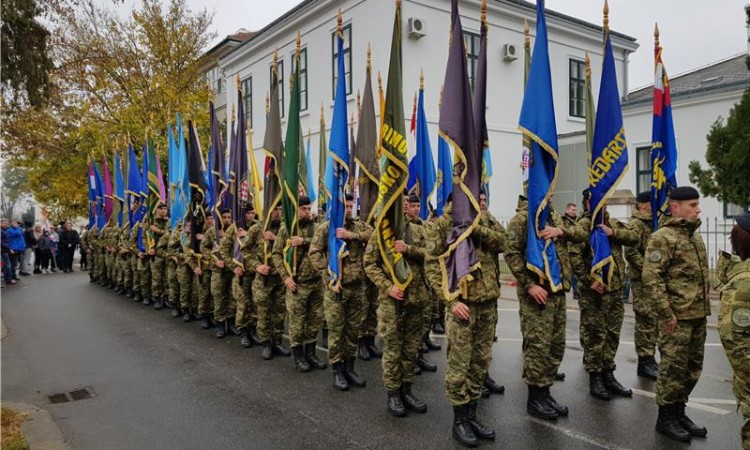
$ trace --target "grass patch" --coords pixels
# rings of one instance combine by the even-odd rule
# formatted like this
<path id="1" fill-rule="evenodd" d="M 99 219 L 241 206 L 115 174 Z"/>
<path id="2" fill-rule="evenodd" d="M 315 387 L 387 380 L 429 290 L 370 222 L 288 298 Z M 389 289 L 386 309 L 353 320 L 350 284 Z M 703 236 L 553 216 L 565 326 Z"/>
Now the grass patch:
<path id="1" fill-rule="evenodd" d="M 2 407 L 1 416 L 0 415 L 2 430 L 1 444 L 0 447 L 4 450 L 27 450 L 29 447 L 21 430 L 21 423 L 26 420 L 26 415 L 17 412 L 5 407 Z"/>

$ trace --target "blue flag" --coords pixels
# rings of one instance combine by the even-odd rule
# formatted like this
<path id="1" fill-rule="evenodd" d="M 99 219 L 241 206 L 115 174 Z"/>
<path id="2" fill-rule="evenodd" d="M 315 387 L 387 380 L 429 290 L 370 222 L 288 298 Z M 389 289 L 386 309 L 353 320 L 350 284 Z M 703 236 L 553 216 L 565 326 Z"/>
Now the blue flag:
<path id="1" fill-rule="evenodd" d="M 131 229 L 138 219 L 139 210 L 133 211 L 133 205 L 136 201 L 140 201 L 141 177 L 137 160 L 132 144 L 128 144 L 128 156 L 129 160 L 128 167 L 128 186 L 126 194 L 129 218 L 129 225 Z"/>
<path id="2" fill-rule="evenodd" d="M 485 147 L 483 150 L 483 163 L 482 180 L 482 184 L 485 194 L 487 203 L 489 206 L 490 198 L 490 180 L 493 174 L 493 168 L 492 163 L 491 152 L 489 147 Z"/>
<path id="3" fill-rule="evenodd" d="M 88 164 L 88 189 L 89 211 L 89 221 L 87 225 L 87 229 L 91 230 L 90 229 L 97 224 L 97 212 L 96 185 L 96 177 L 94 173 L 92 162 L 89 157 Z"/>
<path id="4" fill-rule="evenodd" d="M 123 212 L 125 196 L 124 182 L 121 165 L 121 159 L 119 151 L 115 151 L 115 189 L 114 196 L 117 201 L 119 206 L 117 218 L 119 227 L 122 227 L 123 223 Z"/>
<path id="5" fill-rule="evenodd" d="M 107 222 L 107 218 L 104 211 L 105 202 L 104 187 L 102 176 L 96 162 L 92 162 L 94 172 L 95 180 L 96 215 L 97 219 L 97 227 L 100 234 Z"/>
<path id="6" fill-rule="evenodd" d="M 192 195 L 190 185 L 188 169 L 188 162 L 187 143 L 183 131 L 183 127 L 180 115 L 176 113 L 176 134 L 175 138 L 177 142 L 178 168 L 176 173 L 177 178 L 177 182 L 175 206 L 173 212 L 175 219 L 174 226 L 188 214 L 189 207 Z"/>
<path id="7" fill-rule="evenodd" d="M 429 201 L 434 192 L 436 184 L 436 171 L 429 138 L 428 128 L 424 106 L 424 89 L 420 88 L 419 92 L 416 129 L 416 176 L 419 184 L 420 210 L 420 219 L 427 220 L 430 214 Z"/>
<path id="8" fill-rule="evenodd" d="M 537 5 L 537 37 L 535 42 L 532 62 L 523 100 L 519 126 L 523 134 L 530 139 L 532 164 L 529 169 L 527 245 L 527 268 L 538 275 L 543 283 L 548 283 L 553 292 L 558 292 L 563 288 L 560 267 L 554 243 L 541 237 L 540 233 L 547 226 L 549 213 L 549 197 L 554 191 L 557 179 L 559 154 L 554 109 L 546 24 L 543 0 L 538 0 Z"/>
<path id="9" fill-rule="evenodd" d="M 628 156 L 616 76 L 615 64 L 608 29 L 605 27 L 605 51 L 596 117 L 589 174 L 589 186 L 591 193 L 590 205 L 592 221 L 590 240 L 593 255 L 591 273 L 593 278 L 608 288 L 613 274 L 613 260 L 609 239 L 597 225 L 604 223 L 604 211 L 607 201 L 628 169 Z"/>
<path id="10" fill-rule="evenodd" d="M 147 217 L 148 208 L 149 188 L 148 175 L 149 177 L 149 157 L 148 144 L 144 141 L 143 150 L 143 163 L 141 175 L 141 181 L 139 187 L 139 195 L 141 203 L 138 212 L 136 220 L 138 222 L 144 222 Z M 137 241 L 137 245 L 140 252 L 147 252 L 147 245 L 143 226 L 138 229 Z"/>
<path id="11" fill-rule="evenodd" d="M 311 151 L 310 152 L 311 147 L 310 136 L 308 136 L 305 155 L 307 168 L 307 178 L 306 182 L 308 187 L 308 196 L 313 204 L 317 199 L 318 194 L 316 190 L 315 172 L 312 170 Z"/>
<path id="12" fill-rule="evenodd" d="M 438 135 L 438 160 L 437 177 L 436 212 L 438 216 L 442 216 L 443 212 L 448 196 L 452 191 L 453 185 L 452 176 L 453 168 L 453 164 L 450 152 L 450 148 L 448 144 L 442 136 Z"/>
<path id="13" fill-rule="evenodd" d="M 346 245 L 344 241 L 336 237 L 336 229 L 344 226 L 346 209 L 345 198 L 345 189 L 348 181 L 349 171 L 349 132 L 347 119 L 346 88 L 344 57 L 339 57 L 337 67 L 337 82 L 332 123 L 329 145 L 329 163 L 326 176 L 326 189 L 331 194 L 331 198 L 327 205 L 327 215 L 329 219 L 328 240 L 329 258 L 328 263 L 329 277 L 328 284 L 336 293 L 340 289 L 342 273 L 342 259 L 346 252 Z M 343 34 L 339 34 L 337 39 L 338 55 L 344 55 Z"/>

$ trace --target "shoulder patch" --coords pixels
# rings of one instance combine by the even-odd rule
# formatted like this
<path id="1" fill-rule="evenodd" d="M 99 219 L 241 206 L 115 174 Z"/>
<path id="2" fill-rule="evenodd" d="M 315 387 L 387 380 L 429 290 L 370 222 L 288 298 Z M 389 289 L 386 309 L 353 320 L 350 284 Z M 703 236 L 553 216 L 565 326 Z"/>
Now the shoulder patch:
<path id="1" fill-rule="evenodd" d="M 365 250 L 366 253 L 371 253 L 374 249 L 373 245 L 369 243 L 368 243 Z"/>
<path id="2" fill-rule="evenodd" d="M 662 255 L 660 251 L 658 250 L 652 250 L 649 254 L 649 259 L 653 262 L 658 262 L 662 259 Z"/>
<path id="3" fill-rule="evenodd" d="M 745 328 L 746 327 L 750 327 L 750 308 L 736 308 L 732 313 L 732 321 L 736 326 Z"/>
<path id="4" fill-rule="evenodd" d="M 515 231 L 511 230 L 510 229 L 507 233 L 507 235 L 508 239 L 513 240 L 515 240 L 516 236 L 516 235 Z"/>
<path id="5" fill-rule="evenodd" d="M 431 240 L 428 240 L 426 244 L 426 249 L 431 252 L 435 250 L 436 246 L 435 242 Z"/>

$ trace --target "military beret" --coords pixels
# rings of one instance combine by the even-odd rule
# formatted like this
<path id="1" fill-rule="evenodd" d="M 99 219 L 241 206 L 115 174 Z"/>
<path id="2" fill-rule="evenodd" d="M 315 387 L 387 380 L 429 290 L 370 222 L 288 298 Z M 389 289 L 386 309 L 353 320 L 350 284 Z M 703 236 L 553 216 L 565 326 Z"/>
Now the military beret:
<path id="1" fill-rule="evenodd" d="M 300 196 L 298 200 L 298 206 L 306 206 L 311 204 L 310 198 L 307 196 Z"/>
<path id="2" fill-rule="evenodd" d="M 222 208 L 220 211 L 220 213 L 221 215 L 229 213 L 230 215 L 232 211 L 230 208 Z"/>
<path id="3" fill-rule="evenodd" d="M 415 192 L 408 195 L 408 201 L 411 203 L 420 203 L 420 199 Z"/>
<path id="4" fill-rule="evenodd" d="M 250 202 L 247 202 L 245 206 L 245 212 L 249 212 L 254 211 L 254 204 Z"/>
<path id="5" fill-rule="evenodd" d="M 349 193 L 348 192 L 345 196 L 345 200 L 348 201 L 353 201 L 354 199 L 354 198 L 353 194 Z"/>
<path id="6" fill-rule="evenodd" d="M 583 201 L 589 200 L 591 197 L 591 193 L 590 189 L 587 188 L 582 191 L 582 197 Z"/>
<path id="7" fill-rule="evenodd" d="M 636 197 L 636 202 L 639 203 L 649 203 L 651 198 L 651 192 L 649 191 L 644 191 L 639 193 L 638 193 Z"/>
<path id="8" fill-rule="evenodd" d="M 694 188 L 690 186 L 681 186 L 674 189 L 670 194 L 670 199 L 679 201 L 686 200 L 695 200 L 700 198 L 699 192 Z"/>
<path id="9" fill-rule="evenodd" d="M 743 214 L 735 216 L 734 218 L 738 225 L 746 232 L 750 233 L 750 212 L 748 212 Z"/>
<path id="10" fill-rule="evenodd" d="M 161 208 L 166 208 L 167 206 L 167 204 L 163 202 L 159 202 L 158 206 L 156 207 Z"/>

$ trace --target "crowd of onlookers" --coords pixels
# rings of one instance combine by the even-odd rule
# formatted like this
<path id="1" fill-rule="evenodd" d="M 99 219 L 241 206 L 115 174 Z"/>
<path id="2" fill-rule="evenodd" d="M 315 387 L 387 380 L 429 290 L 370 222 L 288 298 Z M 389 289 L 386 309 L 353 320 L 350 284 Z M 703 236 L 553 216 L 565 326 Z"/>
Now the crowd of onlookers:
<path id="1" fill-rule="evenodd" d="M 62 222 L 56 226 L 43 227 L 39 224 L 24 229 L 19 221 L 13 221 L 3 218 L 0 222 L 0 226 L 2 230 L 2 281 L 4 286 L 17 284 L 21 276 L 29 276 L 33 274 L 42 274 L 60 271 L 66 273 L 73 272 L 74 255 L 80 243 L 79 233 L 73 227 L 72 222 Z M 86 268 L 85 255 L 82 254 L 81 267 Z"/>

